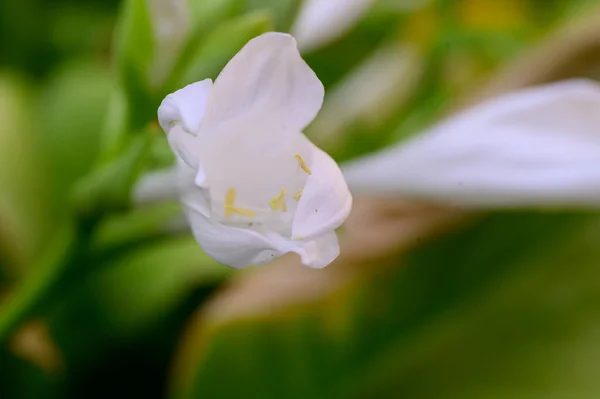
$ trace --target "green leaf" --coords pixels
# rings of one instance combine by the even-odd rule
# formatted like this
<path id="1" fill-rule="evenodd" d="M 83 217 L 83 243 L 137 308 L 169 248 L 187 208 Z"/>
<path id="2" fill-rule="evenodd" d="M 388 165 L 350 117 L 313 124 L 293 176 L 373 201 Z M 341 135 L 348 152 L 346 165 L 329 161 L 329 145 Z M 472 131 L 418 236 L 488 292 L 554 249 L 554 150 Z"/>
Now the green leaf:
<path id="1" fill-rule="evenodd" d="M 200 1 L 188 0 L 191 25 L 190 33 L 186 42 L 161 94 L 165 95 L 180 88 L 180 83 L 182 80 L 182 74 L 189 66 L 196 54 L 210 34 L 221 25 L 234 18 L 243 10 L 243 0 L 210 0 Z"/>
<path id="2" fill-rule="evenodd" d="M 176 87 L 181 87 L 194 82 L 207 78 L 215 78 L 231 58 L 251 39 L 271 29 L 272 28 L 271 21 L 269 14 L 265 12 L 255 12 L 225 23 L 208 35 L 193 52 L 189 62 L 183 70 L 182 74 L 178 77 Z"/>
<path id="3" fill-rule="evenodd" d="M 246 6 L 249 11 L 260 10 L 269 11 L 273 16 L 276 30 L 282 32 L 288 32 L 292 26 L 295 19 L 302 4 L 303 0 L 279 0 L 275 2 L 270 0 L 246 0 Z"/>
<path id="4" fill-rule="evenodd" d="M 77 184 L 74 190 L 72 199 L 75 209 L 82 215 L 86 217 L 99 215 L 104 212 L 122 209 L 129 205 L 132 187 L 143 168 L 151 147 L 151 137 L 147 135 L 141 135 L 134 139 L 127 150 L 116 160 L 99 168 L 83 179 Z"/>
<path id="5" fill-rule="evenodd" d="M 204 33 L 208 32 L 221 23 L 239 14 L 242 10 L 243 0 L 206 0 L 200 1 L 188 0 L 191 20 L 195 33 L 193 36 L 197 39 L 201 39 Z"/>
<path id="6" fill-rule="evenodd" d="M 56 292 L 56 288 L 69 270 L 76 262 L 75 257 L 81 249 L 82 243 L 76 241 L 85 233 L 81 231 L 75 232 L 74 226 L 68 222 L 54 227 L 53 233 L 45 244 L 43 252 L 39 255 L 32 269 L 12 292 L 0 302 L 0 343 L 4 342 L 27 320 L 36 314 L 49 300 Z"/>
<path id="7" fill-rule="evenodd" d="M 134 251 L 126 252 L 104 264 L 96 266 L 94 270 L 76 278 L 65 288 L 61 297 L 46 316 L 51 333 L 62 350 L 68 367 L 78 367 L 92 364 L 127 342 L 139 342 L 141 338 L 156 331 L 171 328 L 172 315 L 180 310 L 198 287 L 211 286 L 222 281 L 233 270 L 214 261 L 204 254 L 192 237 L 186 236 L 166 239 L 148 244 Z"/>
<path id="8" fill-rule="evenodd" d="M 0 375 L 2 384 L 0 384 L 0 397 L 7 399 L 34 399 L 38 398 L 57 399 L 61 397 L 59 387 L 60 378 L 58 376 L 45 372 L 27 361 L 16 356 L 4 348 L 0 348 Z"/>
<path id="9" fill-rule="evenodd" d="M 281 311 L 212 322 L 208 319 L 194 325 L 182 347 L 172 397 L 180 398 L 207 397 L 236 398 L 250 392 L 263 398 L 384 398 L 391 397 L 453 399 L 488 398 L 596 398 L 600 392 L 600 383 L 595 372 L 600 366 L 600 352 L 597 344 L 600 321 L 597 310 L 600 305 L 600 219 L 599 215 L 504 213 L 485 217 L 469 226 L 404 255 L 397 267 L 356 282 L 310 305 L 289 307 Z"/>
<path id="10" fill-rule="evenodd" d="M 71 187 L 73 183 L 88 173 L 98 160 L 101 131 L 111 92 L 112 80 L 108 70 L 92 61 L 79 61 L 64 65 L 56 71 L 41 94 L 39 105 L 43 132 L 39 135 L 45 154 L 49 157 L 56 176 L 54 187 L 58 195 L 64 195 Z"/>
<path id="11" fill-rule="evenodd" d="M 183 212 L 179 203 L 160 203 L 156 205 L 135 209 L 125 214 L 117 215 L 107 218 L 99 225 L 93 240 L 92 250 L 97 253 L 101 253 L 116 248 L 120 248 L 129 244 L 152 239 L 158 236 L 163 236 L 168 234 L 170 228 L 183 218 Z"/>
<path id="12" fill-rule="evenodd" d="M 123 78 L 131 77 L 128 73 L 138 73 L 142 83 L 147 83 L 148 67 L 153 58 L 154 36 L 148 1 L 143 0 L 124 0 L 116 32 L 115 45 L 115 56 L 118 68 L 120 73 Z"/>
<path id="13" fill-rule="evenodd" d="M 102 128 L 99 153 L 99 163 L 105 163 L 109 162 L 118 156 L 127 140 L 127 135 L 129 132 L 129 125 L 130 105 L 128 102 L 127 96 L 122 87 L 117 85 L 113 85 L 111 90 L 107 108 L 102 124 Z"/>
<path id="14" fill-rule="evenodd" d="M 0 74 L 0 159 L 0 265 L 8 267 L 2 273 L 13 278 L 18 277 L 29 263 L 40 251 L 56 217 L 56 203 L 52 188 L 53 178 L 47 167 L 37 133 L 39 129 L 35 119 L 33 96 L 31 89 L 23 79 L 14 75 Z"/>
<path id="15" fill-rule="evenodd" d="M 150 111 L 153 107 L 149 78 L 150 65 L 154 57 L 155 40 L 148 0 L 125 0 L 123 4 L 115 36 L 115 58 L 119 79 L 126 92 L 131 108 L 130 122 L 133 130 L 143 127 L 148 121 L 154 110 Z"/>

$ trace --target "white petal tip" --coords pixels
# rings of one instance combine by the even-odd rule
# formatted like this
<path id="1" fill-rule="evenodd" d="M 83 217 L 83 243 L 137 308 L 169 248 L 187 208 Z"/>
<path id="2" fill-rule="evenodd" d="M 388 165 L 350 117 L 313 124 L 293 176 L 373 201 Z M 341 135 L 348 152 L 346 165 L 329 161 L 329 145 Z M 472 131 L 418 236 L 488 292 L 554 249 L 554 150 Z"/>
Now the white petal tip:
<path id="1" fill-rule="evenodd" d="M 340 252 L 337 236 L 335 232 L 329 232 L 317 238 L 301 244 L 296 248 L 292 250 L 300 256 L 302 264 L 313 269 L 322 269 L 330 264 L 339 256 Z"/>
<path id="2" fill-rule="evenodd" d="M 275 43 L 288 44 L 286 45 L 292 44 L 296 47 L 296 40 L 291 34 L 279 32 L 267 32 L 251 40 L 252 41 L 265 41 L 267 40 L 273 42 L 271 43 Z"/>
<path id="3" fill-rule="evenodd" d="M 196 135 L 203 119 L 210 91 L 212 87 L 212 79 L 207 79 L 190 84 L 166 96 L 161 103 L 157 113 L 160 126 L 167 134 L 175 124 L 181 124 L 186 131 L 192 135 Z"/>
<path id="4" fill-rule="evenodd" d="M 201 167 L 199 167 L 195 178 L 195 183 L 198 187 L 202 187 L 206 180 L 206 175 L 203 168 Z"/>

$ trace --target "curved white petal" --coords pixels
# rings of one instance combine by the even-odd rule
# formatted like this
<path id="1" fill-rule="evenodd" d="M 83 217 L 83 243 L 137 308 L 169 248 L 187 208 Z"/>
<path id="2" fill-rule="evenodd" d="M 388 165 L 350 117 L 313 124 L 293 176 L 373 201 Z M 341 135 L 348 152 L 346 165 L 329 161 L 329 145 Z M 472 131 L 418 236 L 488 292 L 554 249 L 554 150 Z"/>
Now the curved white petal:
<path id="1" fill-rule="evenodd" d="M 217 261 L 238 269 L 253 265 L 259 265 L 266 264 L 288 251 L 278 248 L 275 242 L 252 230 L 232 227 L 221 224 L 195 211 L 188 208 L 186 212 L 195 238 L 203 250 Z"/>
<path id="2" fill-rule="evenodd" d="M 167 96 L 162 102 L 158 109 L 158 117 L 160 125 L 167 134 L 175 124 L 181 124 L 186 131 L 192 135 L 196 135 L 203 120 L 212 86 L 212 82 L 209 78 L 204 80 L 191 84 Z"/>
<path id="3" fill-rule="evenodd" d="M 187 164 L 179 157 L 177 157 L 176 182 L 178 192 L 180 196 L 181 203 L 190 210 L 197 212 L 206 217 L 209 217 L 211 213 L 210 198 L 208 189 L 201 187 L 196 183 L 198 172 Z"/>
<path id="4" fill-rule="evenodd" d="M 310 166 L 311 174 L 307 181 L 298 204 L 292 227 L 292 237 L 296 239 L 304 239 L 319 236 L 340 226 L 348 216 L 352 205 L 352 197 L 341 172 L 338 166 L 330 156 L 315 146 L 315 150 Z"/>
<path id="5" fill-rule="evenodd" d="M 320 269 L 325 267 L 334 261 L 340 255 L 340 249 L 336 233 L 332 231 L 303 243 L 291 251 L 300 254 L 302 264 L 306 266 L 317 269 Z"/>
<path id="6" fill-rule="evenodd" d="M 217 261 L 235 268 L 243 268 L 248 266 L 265 264 L 288 251 L 280 248 L 280 242 L 268 238 L 263 235 L 251 230 L 228 226 L 219 223 L 210 217 L 210 199 L 208 190 L 197 186 L 194 182 L 196 175 L 195 171 L 178 158 L 178 187 L 187 218 L 195 238 L 203 250 Z"/>
<path id="7" fill-rule="evenodd" d="M 325 89 L 315 74 L 300 56 L 294 38 L 287 34 L 271 32 L 250 40 L 226 66 L 215 81 L 202 129 L 208 137 L 207 143 L 214 139 L 230 140 L 232 135 L 252 135 L 252 140 L 273 145 L 277 142 L 287 138 L 281 136 L 297 134 L 313 120 L 321 107 Z"/>
<path id="8" fill-rule="evenodd" d="M 194 150 L 195 144 L 195 137 L 188 133 L 179 125 L 175 125 L 169 132 L 167 136 L 168 143 L 175 155 L 188 165 L 191 168 L 195 170 L 199 169 L 199 158 Z"/>
<path id="9" fill-rule="evenodd" d="M 573 80 L 525 90 L 493 100 L 450 119 L 416 138 L 385 151 L 353 162 L 344 168 L 345 177 L 353 191 L 389 193 L 431 201 L 474 207 L 559 206 L 600 206 L 600 85 L 589 81 Z"/>
<path id="10" fill-rule="evenodd" d="M 305 0 L 292 29 L 292 34 L 297 38 L 300 48 L 304 51 L 309 51 L 315 49 L 335 40 L 351 29 L 360 19 L 372 4 L 373 0 Z"/>

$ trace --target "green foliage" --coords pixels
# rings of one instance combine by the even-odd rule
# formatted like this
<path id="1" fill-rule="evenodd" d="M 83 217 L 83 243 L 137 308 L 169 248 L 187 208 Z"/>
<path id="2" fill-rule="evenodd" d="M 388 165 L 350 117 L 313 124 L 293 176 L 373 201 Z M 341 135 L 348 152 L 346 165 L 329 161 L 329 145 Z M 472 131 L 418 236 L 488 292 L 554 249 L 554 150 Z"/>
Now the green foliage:
<path id="1" fill-rule="evenodd" d="M 147 136 L 138 136 L 130 145 L 126 152 L 112 162 L 101 167 L 80 181 L 74 189 L 72 201 L 77 212 L 84 216 L 95 215 L 105 211 L 120 210 L 129 205 L 132 187 L 143 169 L 144 164 L 148 156 L 152 140 Z"/>
<path id="2" fill-rule="evenodd" d="M 0 161 L 0 264 L 5 264 L 11 271 L 3 270 L 9 275 L 18 276 L 33 258 L 39 253 L 46 235 L 49 234 L 53 220 L 54 200 L 49 182 L 50 176 L 43 158 L 43 151 L 33 130 L 36 126 L 32 88 L 19 76 L 2 73 L 0 79 Z"/>
<path id="3" fill-rule="evenodd" d="M 288 32 L 292 26 L 299 9 L 302 4 L 303 0 L 282 0 L 275 2 L 268 0 L 245 0 L 245 4 L 247 12 L 250 12 L 254 10 L 263 10 L 272 14 L 275 22 L 274 30 Z"/>
<path id="4" fill-rule="evenodd" d="M 600 365 L 597 341 L 598 276 L 600 220 L 596 214 L 566 214 L 554 211 L 488 214 L 412 251 L 386 260 L 379 273 L 360 272 L 354 282 L 306 305 L 293 304 L 280 311 L 216 322 L 201 311 L 185 335 L 183 326 L 223 283 L 230 284 L 231 270 L 208 258 L 189 234 L 179 204 L 163 203 L 142 206 L 131 203 L 131 191 L 142 173 L 171 166 L 174 159 L 156 119 L 156 109 L 166 94 L 194 81 L 216 77 L 225 64 L 250 39 L 269 30 L 290 31 L 302 0 L 181 0 L 189 26 L 159 79 L 153 75 L 154 64 L 163 55 L 150 0 L 56 0 L 25 0 L 0 3 L 0 34 L 4 40 L 0 67 L 0 398 L 105 397 L 191 397 L 437 398 L 597 398 L 600 387 L 594 372 Z M 401 2 L 378 0 L 350 31 L 337 40 L 303 55 L 326 86 L 325 108 L 307 133 L 317 141 L 331 132 L 325 147 L 338 160 L 349 159 L 415 135 L 453 109 L 457 101 L 547 36 L 599 4 L 597 0 L 558 1 L 530 0 L 442 0 Z M 340 113 L 339 103 L 349 109 L 374 95 L 355 83 L 365 68 L 388 73 L 377 64 L 388 51 L 406 54 L 408 83 L 380 101 L 367 104 L 369 112 Z M 33 318 L 47 327 L 65 368 L 45 371 L 19 355 L 12 344 L 23 324 Z M 120 378 L 102 373 L 106 368 L 120 372 L 122 364 L 130 365 Z M 175 382 L 170 391 L 166 387 L 170 374 Z M 183 357 L 176 360 L 176 346 Z"/>
<path id="5" fill-rule="evenodd" d="M 48 313 L 48 321 L 51 334 L 63 351 L 66 363 L 73 368 L 92 368 L 98 359 L 102 359 L 112 351 L 117 350 L 127 343 L 151 333 L 155 330 L 168 330 L 171 317 L 190 297 L 198 287 L 218 283 L 232 271 L 208 258 L 199 248 L 193 238 L 186 236 L 152 241 L 129 250 L 122 250 L 109 258 L 97 257 L 95 262 L 103 262 L 84 274 L 77 273 L 71 276 L 64 286 L 64 293 Z"/>
<path id="6" fill-rule="evenodd" d="M 2 385 L 0 385 L 0 396 L 4 398 L 14 398 L 31 399 L 44 398 L 51 399 L 60 397 L 60 390 L 58 387 L 60 378 L 45 372 L 38 367 L 14 355 L 4 348 L 0 348 L 0 374 L 2 377 Z"/>
<path id="7" fill-rule="evenodd" d="M 374 276 L 367 273 L 349 289 L 344 287 L 325 299 L 299 309 L 294 306 L 279 312 L 197 325 L 182 350 L 187 356 L 172 397 L 192 398 L 201 396 L 231 398 L 249 394 L 266 398 L 355 398 L 378 397 L 459 398 L 567 397 L 593 398 L 600 388 L 594 374 L 584 371 L 596 369 L 600 364 L 595 338 L 600 320 L 594 311 L 599 305 L 600 248 L 597 244 L 600 222 L 597 215 L 506 213 L 488 216 L 410 253 L 395 267 Z"/>
<path id="8" fill-rule="evenodd" d="M 42 91 L 39 104 L 42 131 L 39 135 L 41 143 L 53 167 L 55 176 L 54 187 L 59 195 L 70 189 L 68 188 L 92 170 L 98 160 L 103 121 L 107 110 L 112 83 L 112 79 L 107 69 L 91 61 L 80 61 L 59 67 Z"/>
<path id="9" fill-rule="evenodd" d="M 269 14 L 264 12 L 258 12 L 256 13 L 248 14 L 225 23 L 206 36 L 198 47 L 190 51 L 190 59 L 184 70 L 181 74 L 177 83 L 176 87 L 180 87 L 209 77 L 214 79 L 226 64 L 243 46 L 247 41 L 273 28 Z"/>
<path id="10" fill-rule="evenodd" d="M 123 4 L 120 21 L 116 31 L 115 40 L 115 61 L 120 83 L 124 88 L 127 95 L 129 107 L 131 113 L 129 122 L 134 129 L 142 128 L 147 121 L 147 116 L 153 104 L 151 101 L 149 69 L 155 54 L 155 37 L 148 2 L 144 0 L 125 0 Z"/>

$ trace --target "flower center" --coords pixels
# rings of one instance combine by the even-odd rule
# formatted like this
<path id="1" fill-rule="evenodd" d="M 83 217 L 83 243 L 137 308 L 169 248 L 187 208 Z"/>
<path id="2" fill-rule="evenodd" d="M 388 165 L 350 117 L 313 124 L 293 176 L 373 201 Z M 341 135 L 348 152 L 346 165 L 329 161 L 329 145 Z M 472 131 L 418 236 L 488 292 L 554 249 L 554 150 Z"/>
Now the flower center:
<path id="1" fill-rule="evenodd" d="M 233 187 L 231 187 L 226 190 L 223 206 L 225 219 L 230 219 L 234 214 L 237 215 L 250 218 L 254 218 L 258 215 L 255 210 L 240 207 L 235 204 L 237 197 L 237 190 Z M 282 188 L 277 195 L 270 200 L 269 205 L 270 209 L 275 212 L 281 212 L 285 213 L 289 210 L 286 201 L 286 192 L 285 188 Z M 301 155 L 295 153 L 294 157 L 298 162 L 301 169 L 309 175 L 313 175 L 307 164 L 304 160 Z M 300 201 L 302 194 L 302 189 L 295 192 L 292 198 L 297 202 Z"/>

